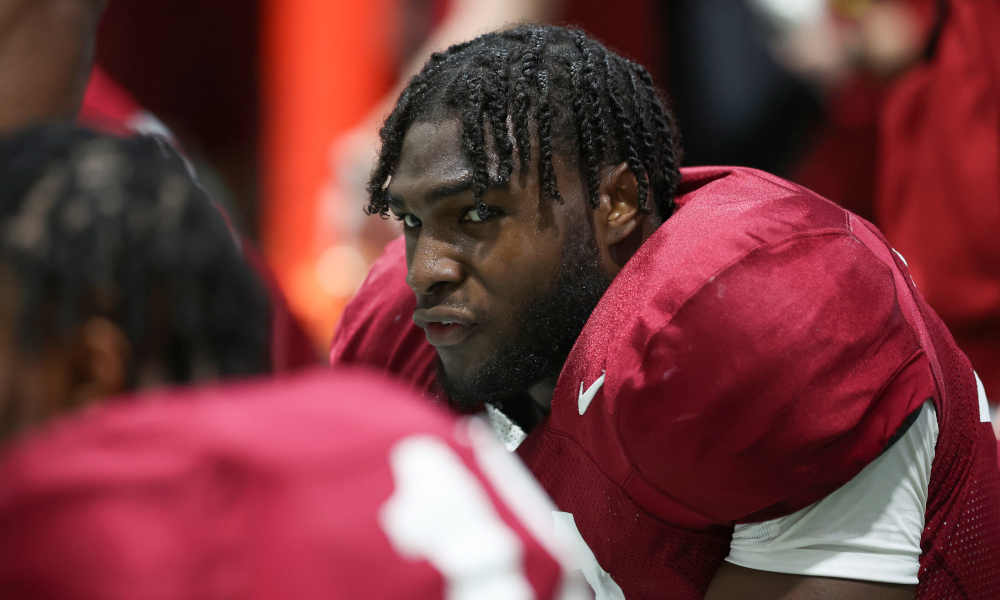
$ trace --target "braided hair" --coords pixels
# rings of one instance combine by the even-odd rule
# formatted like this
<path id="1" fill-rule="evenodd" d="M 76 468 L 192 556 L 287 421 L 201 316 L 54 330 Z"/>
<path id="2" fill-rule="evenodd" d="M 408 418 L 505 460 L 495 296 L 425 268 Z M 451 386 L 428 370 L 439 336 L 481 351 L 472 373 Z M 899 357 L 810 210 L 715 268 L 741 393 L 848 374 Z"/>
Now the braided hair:
<path id="1" fill-rule="evenodd" d="M 586 179 L 590 205 L 598 207 L 600 167 L 626 162 L 636 177 L 640 210 L 650 213 L 649 198 L 651 193 L 659 216 L 666 220 L 673 212 L 681 156 L 678 133 L 672 117 L 646 69 L 611 52 L 579 30 L 552 26 L 526 25 L 490 33 L 432 55 L 420 73 L 412 78 L 381 129 L 381 149 L 368 186 L 370 197 L 366 213 L 388 215 L 386 188 L 399 159 L 404 136 L 413 123 L 457 116 L 462 122 L 462 148 L 470 160 L 473 175 L 472 190 L 480 213 L 485 218 L 488 211 L 482 197 L 488 186 L 509 184 L 516 153 L 521 173 L 527 173 L 532 160 L 532 140 L 537 141 L 541 193 L 546 198 L 562 202 L 552 161 L 554 151 L 568 159 L 576 158 Z M 492 137 L 498 160 L 496 175 L 491 179 L 486 148 L 487 135 Z"/>
<path id="2" fill-rule="evenodd" d="M 205 367 L 205 374 L 238 375 L 262 372 L 267 367 L 268 307 L 264 291 L 239 252 L 225 220 L 193 178 L 183 158 L 161 139 L 152 137 L 117 139 L 67 125 L 32 128 L 0 142 L 0 267 L 12 278 L 17 297 L 14 308 L 22 352 L 38 351 L 45 342 L 70 336 L 89 316 L 104 316 L 118 323 L 129 339 L 133 355 L 131 385 L 136 385 L 138 368 L 156 362 L 171 383 L 185 383 L 200 375 L 196 371 Z"/>

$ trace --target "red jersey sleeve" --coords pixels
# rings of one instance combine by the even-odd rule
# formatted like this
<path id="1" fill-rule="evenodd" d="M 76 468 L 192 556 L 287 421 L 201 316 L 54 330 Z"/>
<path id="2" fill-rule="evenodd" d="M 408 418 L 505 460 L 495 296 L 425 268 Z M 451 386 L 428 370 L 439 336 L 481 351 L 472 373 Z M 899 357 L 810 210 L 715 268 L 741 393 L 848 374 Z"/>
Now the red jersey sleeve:
<path id="1" fill-rule="evenodd" d="M 812 504 L 851 479 L 884 449 L 908 415 L 937 392 L 929 363 L 898 302 L 893 270 L 856 237 L 831 230 L 790 236 L 755 248 L 714 274 L 663 323 L 657 323 L 656 296 L 639 319 L 632 342 L 641 365 L 626 378 L 608 382 L 616 401 L 621 439 L 638 473 L 649 485 L 720 523 L 751 522 L 773 519 Z M 610 373 L 624 370 L 612 359 L 607 366 Z"/>
<path id="2" fill-rule="evenodd" d="M 547 429 L 575 441 L 596 465 L 639 505 L 658 518 L 684 527 L 708 528 L 777 518 L 813 504 L 854 477 L 886 448 L 914 410 L 939 392 L 940 379 L 933 353 L 925 346 L 916 293 L 903 263 L 870 224 L 810 192 L 765 173 L 747 169 L 703 167 L 685 170 L 677 210 L 642 246 L 613 281 L 578 338 L 557 383 Z"/>

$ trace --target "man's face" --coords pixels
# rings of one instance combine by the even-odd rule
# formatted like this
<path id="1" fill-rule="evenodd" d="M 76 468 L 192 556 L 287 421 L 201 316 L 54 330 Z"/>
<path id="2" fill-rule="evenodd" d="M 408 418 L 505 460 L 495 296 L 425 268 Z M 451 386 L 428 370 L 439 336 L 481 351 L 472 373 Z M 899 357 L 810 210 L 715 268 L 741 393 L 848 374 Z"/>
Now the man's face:
<path id="1" fill-rule="evenodd" d="M 491 210 L 488 219 L 479 219 L 471 188 L 472 168 L 461 149 L 461 124 L 455 119 L 432 123 L 416 123 L 406 132 L 400 158 L 387 190 L 393 214 L 403 220 L 409 272 L 407 281 L 418 297 L 414 321 L 425 330 L 428 341 L 438 349 L 446 390 L 459 401 L 485 400 L 500 403 L 527 390 L 541 379 L 555 378 L 578 333 L 611 279 L 598 266 L 596 245 L 588 220 L 585 189 L 578 174 L 554 158 L 563 204 L 540 196 L 536 166 L 523 178 L 515 170 L 508 189 L 490 188 L 482 198 Z"/>

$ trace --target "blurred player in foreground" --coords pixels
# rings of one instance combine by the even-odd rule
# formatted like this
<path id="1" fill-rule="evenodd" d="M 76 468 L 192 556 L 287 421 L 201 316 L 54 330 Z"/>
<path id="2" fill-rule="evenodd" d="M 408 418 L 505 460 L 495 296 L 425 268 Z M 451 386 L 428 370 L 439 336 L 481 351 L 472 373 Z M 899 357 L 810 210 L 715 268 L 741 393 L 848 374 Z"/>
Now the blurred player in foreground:
<path id="1" fill-rule="evenodd" d="M 160 138 L 118 139 L 66 125 L 32 128 L 0 142 L 0 435 L 9 435 L 63 410 L 122 393 L 165 384 L 192 383 L 222 377 L 262 373 L 268 370 L 268 307 L 264 290 L 240 256 L 227 225 L 189 173 L 182 157 Z"/>
<path id="2" fill-rule="evenodd" d="M 0 465 L 0 598 L 103 599 L 272 598 L 378 600 L 583 600 L 576 578 L 568 576 L 544 541 L 551 533 L 550 502 L 521 464 L 498 445 L 487 425 L 476 421 L 457 422 L 371 374 L 315 373 L 264 382 L 156 393 L 139 403 L 111 405 L 57 423 L 6 449 Z"/>
<path id="3" fill-rule="evenodd" d="M 0 142 L 0 427 L 0 598 L 191 598 L 534 599 L 579 599 L 581 590 L 540 540 L 551 536 L 551 506 L 522 467 L 474 423 L 458 424 L 370 375 L 316 374 L 223 387 L 151 389 L 264 371 L 268 362 L 266 297 L 249 266 L 242 260 L 229 228 L 192 178 L 182 157 L 161 138 L 117 139 L 64 125 L 25 129 Z M 0 107 L 0 131 L 71 114 L 76 93 L 66 74 L 87 72 L 86 46 L 102 2 L 33 0 L 0 6 L 0 64 L 0 97 L 15 101 Z M 39 426 L 39 421 L 88 403 L 90 410 Z M 35 430 L 20 440 L 2 439 L 31 425 Z M 372 410 L 358 399 L 374 402 L 392 414 Z"/>
<path id="4" fill-rule="evenodd" d="M 527 26 L 488 34 L 434 56 L 408 85 L 382 130 L 382 149 L 370 183 L 369 212 L 402 220 L 405 241 L 389 248 L 346 313 L 331 350 L 334 364 L 360 363 L 384 369 L 468 408 L 484 401 L 497 430 L 523 458 L 562 511 L 556 517 L 593 551 L 583 569 L 600 598 L 767 599 L 996 598 L 1000 585 L 1000 472 L 985 396 L 968 361 L 913 285 L 904 262 L 871 224 L 800 187 L 748 169 L 705 167 L 680 171 L 676 129 L 647 72 L 576 30 Z"/>

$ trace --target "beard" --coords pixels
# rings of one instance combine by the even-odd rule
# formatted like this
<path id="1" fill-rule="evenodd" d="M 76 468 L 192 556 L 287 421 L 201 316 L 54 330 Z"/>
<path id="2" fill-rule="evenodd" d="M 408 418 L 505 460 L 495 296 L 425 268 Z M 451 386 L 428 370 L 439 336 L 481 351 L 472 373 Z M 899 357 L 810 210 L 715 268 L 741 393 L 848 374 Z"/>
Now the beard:
<path id="1" fill-rule="evenodd" d="M 526 392 L 535 384 L 557 378 L 575 342 L 593 311 L 613 280 L 599 265 L 600 256 L 595 236 L 587 221 L 575 223 L 568 232 L 561 263 L 552 284 L 539 295 L 531 299 L 505 324 L 515 329 L 514 340 L 498 348 L 472 375 L 461 378 L 452 378 L 448 376 L 439 357 L 437 361 L 437 379 L 446 394 L 462 407 L 471 407 L 483 403 L 489 403 L 519 421 L 518 416 L 531 412 L 531 399 Z"/>

